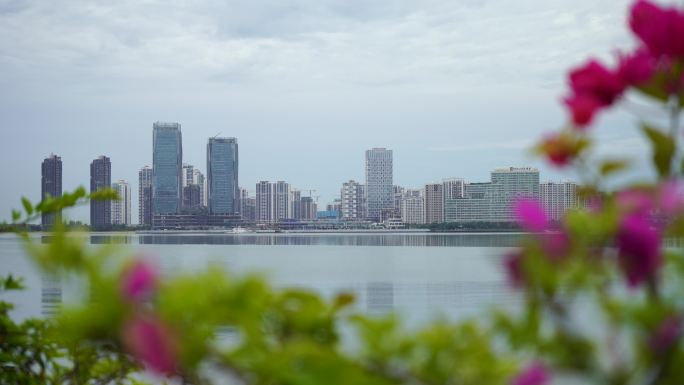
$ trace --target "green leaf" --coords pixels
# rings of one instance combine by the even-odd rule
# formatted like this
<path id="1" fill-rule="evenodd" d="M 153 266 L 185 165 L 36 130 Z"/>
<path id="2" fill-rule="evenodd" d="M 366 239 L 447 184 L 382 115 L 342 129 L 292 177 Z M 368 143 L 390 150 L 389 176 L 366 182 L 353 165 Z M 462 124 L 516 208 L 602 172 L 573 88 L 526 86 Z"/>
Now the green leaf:
<path id="1" fill-rule="evenodd" d="M 13 222 L 17 222 L 21 217 L 21 215 L 20 211 L 12 209 L 12 220 Z"/>
<path id="2" fill-rule="evenodd" d="M 619 158 L 615 160 L 608 160 L 603 162 L 600 167 L 600 174 L 603 176 L 607 176 L 611 174 L 625 170 L 629 165 L 629 161 L 625 159 L 620 160 Z"/>
<path id="3" fill-rule="evenodd" d="M 29 200 L 25 197 L 22 197 L 21 200 L 23 206 L 28 216 L 32 215 L 34 210 L 33 207 L 33 206 Z"/>
<path id="4" fill-rule="evenodd" d="M 642 124 L 642 129 L 652 144 L 653 154 L 653 162 L 658 171 L 660 176 L 666 176 L 669 174 L 673 157 L 675 152 L 675 143 L 671 138 L 660 130 L 645 124 Z"/>
<path id="5" fill-rule="evenodd" d="M 111 188 L 104 188 L 91 193 L 90 195 L 90 199 L 93 200 L 116 200 L 120 199 L 118 195 L 117 191 Z"/>

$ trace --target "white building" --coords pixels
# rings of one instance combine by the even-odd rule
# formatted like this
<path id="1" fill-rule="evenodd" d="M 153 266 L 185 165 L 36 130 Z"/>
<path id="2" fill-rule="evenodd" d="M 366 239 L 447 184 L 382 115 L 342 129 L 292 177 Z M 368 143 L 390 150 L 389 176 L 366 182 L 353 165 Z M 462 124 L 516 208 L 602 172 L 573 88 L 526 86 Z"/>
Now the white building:
<path id="1" fill-rule="evenodd" d="M 146 166 L 139 170 L 139 192 L 138 197 L 139 219 L 138 223 L 141 225 L 151 225 L 152 211 L 152 176 L 153 172 L 152 167 Z"/>
<path id="2" fill-rule="evenodd" d="M 566 182 L 568 181 L 559 183 L 549 182 L 540 184 L 540 199 L 545 209 L 549 214 L 553 220 L 557 220 L 561 219 L 567 210 L 578 208 L 579 204 L 578 193 L 577 194 L 578 185 L 572 182 Z"/>
<path id="3" fill-rule="evenodd" d="M 384 148 L 374 148 L 365 152 L 365 162 L 366 214 L 368 218 L 377 222 L 381 221 L 383 209 L 393 208 L 394 203 L 393 190 L 393 157 L 392 150 L 388 150 Z"/>
<path id="4" fill-rule="evenodd" d="M 292 218 L 292 207 L 291 192 L 289 183 L 282 181 L 271 183 L 267 181 L 260 181 L 256 186 L 256 196 L 255 219 L 258 223 L 276 223 L 283 220 Z"/>
<path id="5" fill-rule="evenodd" d="M 275 211 L 276 217 L 276 221 L 280 221 L 284 219 L 292 219 L 292 210 L 290 192 L 290 184 L 286 182 L 282 181 L 278 181 L 275 183 L 276 205 Z"/>
<path id="6" fill-rule="evenodd" d="M 200 206 L 207 207 L 208 197 L 206 185 L 207 181 L 206 181 L 205 177 L 200 170 L 194 168 L 192 176 L 192 184 L 198 185 L 200 189 Z"/>
<path id="7" fill-rule="evenodd" d="M 413 194 L 405 194 L 401 201 L 401 219 L 404 223 L 409 224 L 421 224 L 425 223 L 425 214 L 423 197 L 419 194 L 417 196 Z"/>
<path id="8" fill-rule="evenodd" d="M 123 180 L 120 180 L 112 184 L 112 188 L 118 192 L 120 200 L 111 200 L 111 220 L 113 225 L 124 225 L 128 226 L 131 225 L 131 193 L 129 183 Z"/>
<path id="9" fill-rule="evenodd" d="M 440 223 L 444 222 L 444 204 L 443 183 L 432 183 L 425 185 L 424 191 L 425 223 Z"/>
<path id="10" fill-rule="evenodd" d="M 362 219 L 365 217 L 364 212 L 365 201 L 363 185 L 351 179 L 350 181 L 343 183 L 340 193 L 341 207 L 340 211 L 341 219 L 346 220 L 351 220 Z"/>

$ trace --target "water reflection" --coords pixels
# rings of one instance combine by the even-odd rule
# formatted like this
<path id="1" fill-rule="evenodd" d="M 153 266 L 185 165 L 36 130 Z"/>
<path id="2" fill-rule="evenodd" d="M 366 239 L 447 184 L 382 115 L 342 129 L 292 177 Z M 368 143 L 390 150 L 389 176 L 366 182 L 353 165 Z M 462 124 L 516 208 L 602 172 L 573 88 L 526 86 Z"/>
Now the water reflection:
<path id="1" fill-rule="evenodd" d="M 62 295 L 62 290 L 61 279 L 57 276 L 46 274 L 42 274 L 41 301 L 41 316 L 52 316 L 57 312 L 61 305 L 63 300 Z"/>
<path id="2" fill-rule="evenodd" d="M 305 246 L 317 245 L 338 246 L 400 246 L 423 247 L 513 247 L 518 245 L 523 235 L 519 233 L 499 234 L 383 234 L 242 234 L 238 235 L 220 234 L 175 234 L 171 235 L 157 234 L 137 235 L 139 244 L 198 244 L 280 246 L 286 245 Z"/>

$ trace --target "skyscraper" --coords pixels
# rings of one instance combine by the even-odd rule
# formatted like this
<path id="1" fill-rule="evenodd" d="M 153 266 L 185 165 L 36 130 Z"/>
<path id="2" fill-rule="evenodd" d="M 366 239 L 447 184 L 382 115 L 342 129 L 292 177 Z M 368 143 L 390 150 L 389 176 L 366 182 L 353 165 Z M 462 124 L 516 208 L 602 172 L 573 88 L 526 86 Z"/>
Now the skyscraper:
<path id="1" fill-rule="evenodd" d="M 557 220 L 561 219 L 567 210 L 578 208 L 579 204 L 578 189 L 578 185 L 575 183 L 566 181 L 558 183 L 548 182 L 540 184 L 540 199 L 546 211 L 550 216 L 552 220 Z"/>
<path id="2" fill-rule="evenodd" d="M 139 224 L 149 226 L 152 222 L 152 167 L 146 166 L 139 170 L 139 192 L 138 196 L 139 206 Z"/>
<path id="3" fill-rule="evenodd" d="M 107 188 L 111 188 L 111 163 L 109 158 L 105 156 L 100 156 L 92 162 L 90 166 L 90 193 Z M 100 200 L 90 200 L 90 225 L 95 229 L 100 229 L 109 227 L 112 223 L 111 219 L 111 202 Z"/>
<path id="4" fill-rule="evenodd" d="M 290 188 L 290 184 L 284 181 L 278 181 L 274 184 L 275 186 L 275 192 L 276 196 L 275 201 L 276 202 L 275 215 L 276 222 L 286 219 L 290 219 L 292 210 L 291 211 Z"/>
<path id="5" fill-rule="evenodd" d="M 366 213 L 369 219 L 376 221 L 380 221 L 382 216 L 382 210 L 388 208 L 393 208 L 394 204 L 393 187 L 393 177 L 392 150 L 388 150 L 384 148 L 374 148 L 365 152 L 366 203 L 367 207 Z"/>
<path id="6" fill-rule="evenodd" d="M 194 169 L 193 172 L 192 183 L 199 186 L 200 196 L 200 206 L 207 207 L 206 183 L 204 174 L 198 169 Z"/>
<path id="7" fill-rule="evenodd" d="M 177 123 L 154 122 L 153 127 L 153 164 L 152 187 L 152 198 L 153 214 L 172 214 L 180 212 L 182 205 L 182 142 L 181 125 Z"/>
<path id="8" fill-rule="evenodd" d="M 301 219 L 301 191 L 293 188 L 290 192 L 290 205 L 292 210 L 291 217 L 293 219 Z"/>
<path id="9" fill-rule="evenodd" d="M 239 187 L 238 182 L 238 146 L 236 138 L 219 138 L 215 137 L 209 139 L 207 146 L 208 209 L 210 213 L 217 214 L 228 214 L 238 212 Z"/>
<path id="10" fill-rule="evenodd" d="M 267 181 L 261 181 L 256 184 L 256 195 L 255 218 L 256 222 L 261 223 L 275 223 L 275 205 L 276 207 L 275 198 L 275 185 Z"/>
<path id="11" fill-rule="evenodd" d="M 124 225 L 128 226 L 131 225 L 131 192 L 129 183 L 123 180 L 120 180 L 112 184 L 112 189 L 116 190 L 119 196 L 120 200 L 115 200 L 111 201 L 111 223 L 117 225 Z"/>
<path id="12" fill-rule="evenodd" d="M 343 220 L 360 219 L 364 217 L 363 211 L 364 211 L 363 205 L 364 201 L 364 192 L 363 185 L 353 180 L 349 180 L 348 182 L 343 183 L 340 193 L 341 203 L 341 217 Z"/>
<path id="13" fill-rule="evenodd" d="M 440 223 L 444 222 L 444 198 L 443 183 L 433 183 L 425 185 L 424 200 L 425 223 Z"/>
<path id="14" fill-rule="evenodd" d="M 60 197 L 62 194 L 62 164 L 61 157 L 53 154 L 43 160 L 41 167 L 41 199 L 45 199 L 49 196 L 54 197 Z M 41 220 L 42 226 L 46 228 L 52 225 L 57 220 L 61 220 L 61 216 L 58 212 L 57 214 L 43 214 Z"/>

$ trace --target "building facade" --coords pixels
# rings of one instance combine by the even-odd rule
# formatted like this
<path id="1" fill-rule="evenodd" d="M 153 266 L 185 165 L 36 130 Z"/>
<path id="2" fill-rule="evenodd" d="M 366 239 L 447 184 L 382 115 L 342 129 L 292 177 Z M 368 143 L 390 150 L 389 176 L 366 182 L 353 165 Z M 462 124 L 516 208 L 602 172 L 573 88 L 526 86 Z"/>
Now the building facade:
<path id="1" fill-rule="evenodd" d="M 111 223 L 114 225 L 120 225 L 131 226 L 131 192 L 129 183 L 123 180 L 120 180 L 112 184 L 112 188 L 118 193 L 120 200 L 111 200 Z"/>
<path id="2" fill-rule="evenodd" d="M 182 142 L 181 125 L 177 123 L 154 122 L 153 127 L 153 164 L 152 187 L 152 211 L 153 215 L 160 214 L 169 214 L 180 213 L 182 206 Z"/>
<path id="3" fill-rule="evenodd" d="M 313 220 L 317 218 L 317 205 L 312 197 L 301 197 L 301 220 L 308 221 Z"/>
<path id="4" fill-rule="evenodd" d="M 352 180 L 343 183 L 340 193 L 340 198 L 341 202 L 340 213 L 341 219 L 346 220 L 359 220 L 365 218 L 365 206 L 364 185 Z"/>
<path id="5" fill-rule="evenodd" d="M 547 182 L 540 184 L 540 199 L 546 211 L 550 216 L 552 220 L 560 220 L 568 209 L 569 210 L 579 208 L 578 185 L 572 182 L 563 182 L 557 183 L 551 182 Z"/>
<path id="6" fill-rule="evenodd" d="M 97 159 L 93 160 L 90 166 L 90 192 L 92 193 L 102 189 L 111 188 L 111 162 L 109 158 L 105 156 L 99 156 Z M 92 228 L 97 229 L 107 228 L 112 224 L 111 209 L 111 202 L 104 200 L 90 200 L 90 224 Z"/>
<path id="7" fill-rule="evenodd" d="M 401 219 L 403 223 L 410 224 L 421 224 L 425 223 L 425 214 L 423 197 L 419 196 L 403 195 L 401 202 Z"/>
<path id="8" fill-rule="evenodd" d="M 138 176 L 139 180 L 138 203 L 138 224 L 145 226 L 150 226 L 152 223 L 152 168 L 148 166 L 145 166 L 139 170 Z"/>
<path id="9" fill-rule="evenodd" d="M 207 149 L 207 170 L 208 204 L 209 212 L 219 214 L 228 214 L 238 212 L 239 189 L 238 178 L 238 146 L 236 138 L 225 138 L 213 137 L 208 140 Z"/>
<path id="10" fill-rule="evenodd" d="M 53 154 L 43 160 L 41 167 L 41 201 L 49 197 L 62 197 L 62 162 L 61 157 Z M 42 228 L 48 228 L 61 219 L 61 213 L 43 213 L 41 219 Z"/>
<path id="11" fill-rule="evenodd" d="M 286 182 L 282 181 L 278 181 L 274 184 L 275 198 L 275 221 L 278 222 L 283 220 L 292 218 L 291 212 L 292 210 L 291 206 L 290 193 L 290 184 Z"/>
<path id="12" fill-rule="evenodd" d="M 424 191 L 424 199 L 425 223 L 429 224 L 434 223 L 440 223 L 444 222 L 444 202 L 443 183 L 432 183 L 425 185 Z"/>
<path id="13" fill-rule="evenodd" d="M 384 148 L 374 148 L 365 152 L 365 170 L 366 216 L 370 219 L 377 222 L 381 221 L 383 209 L 389 208 L 393 208 L 394 204 L 393 183 L 393 155 L 392 150 L 388 150 Z"/>
<path id="14" fill-rule="evenodd" d="M 259 181 L 256 185 L 255 222 L 263 224 L 272 223 L 276 223 L 275 206 L 276 208 L 275 195 L 275 185 L 267 181 Z"/>

